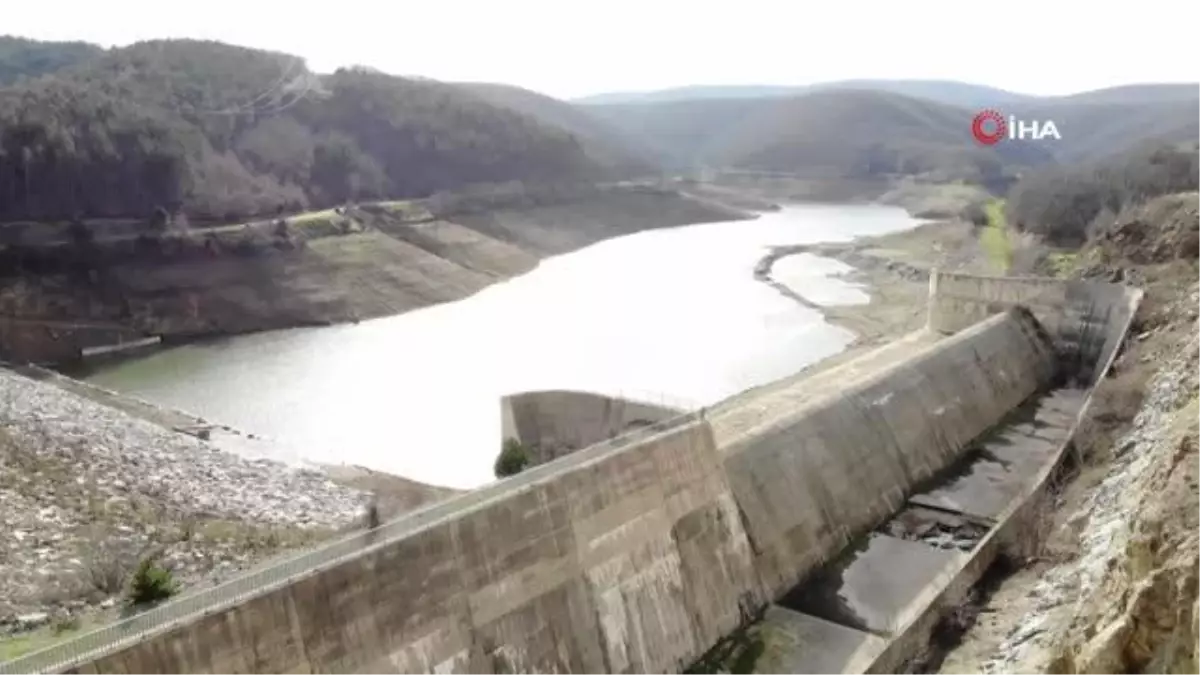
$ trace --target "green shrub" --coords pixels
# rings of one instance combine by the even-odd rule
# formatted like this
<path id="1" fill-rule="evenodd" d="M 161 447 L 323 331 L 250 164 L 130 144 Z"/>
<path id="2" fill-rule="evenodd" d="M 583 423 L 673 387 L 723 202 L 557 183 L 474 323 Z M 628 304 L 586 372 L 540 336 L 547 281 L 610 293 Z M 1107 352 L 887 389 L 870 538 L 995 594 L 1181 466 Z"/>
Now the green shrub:
<path id="1" fill-rule="evenodd" d="M 79 630 L 81 623 L 79 617 L 70 615 L 62 616 L 55 619 L 52 630 L 54 635 L 58 636 Z"/>
<path id="2" fill-rule="evenodd" d="M 528 449 L 516 439 L 510 438 L 504 441 L 501 452 L 497 458 L 494 467 L 494 472 L 497 478 L 502 478 L 520 473 L 530 464 L 531 458 Z"/>
<path id="3" fill-rule="evenodd" d="M 128 599 L 130 605 L 137 606 L 151 605 L 169 598 L 178 592 L 178 584 L 174 579 L 171 571 L 159 565 L 153 557 L 146 557 L 139 564 L 132 578 L 129 590 Z"/>

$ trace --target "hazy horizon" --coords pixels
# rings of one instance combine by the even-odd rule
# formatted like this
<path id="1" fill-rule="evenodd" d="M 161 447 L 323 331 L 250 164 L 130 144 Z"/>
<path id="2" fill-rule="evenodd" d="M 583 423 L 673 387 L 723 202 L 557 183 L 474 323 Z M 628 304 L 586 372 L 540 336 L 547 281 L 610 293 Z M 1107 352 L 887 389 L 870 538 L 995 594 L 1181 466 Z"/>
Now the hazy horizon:
<path id="1" fill-rule="evenodd" d="M 326 12 L 309 12 L 275 1 L 214 0 L 206 4 L 174 5 L 168 14 L 148 0 L 115 0 L 103 4 L 64 0 L 51 7 L 25 4 L 5 10 L 3 33 L 40 40 L 80 40 L 109 47 L 162 38 L 206 39 L 301 56 L 315 72 L 331 72 L 343 66 L 364 65 L 397 75 L 509 84 L 568 99 L 613 92 L 636 93 L 695 86 L 792 86 L 851 79 L 953 80 L 1035 95 L 1060 95 L 1137 83 L 1200 83 L 1191 49 L 1192 28 L 1186 21 L 1162 21 L 1178 3 L 1156 0 L 1140 1 L 1137 14 L 1098 12 L 1078 6 L 1023 0 L 1009 0 L 990 19 L 947 0 L 922 2 L 920 10 L 883 2 L 850 2 L 820 7 L 754 0 L 700 6 L 675 0 L 556 3 L 543 0 L 518 0 L 503 5 L 451 0 L 428 5 L 391 7 L 362 0 L 344 0 L 334 5 L 312 5 Z"/>

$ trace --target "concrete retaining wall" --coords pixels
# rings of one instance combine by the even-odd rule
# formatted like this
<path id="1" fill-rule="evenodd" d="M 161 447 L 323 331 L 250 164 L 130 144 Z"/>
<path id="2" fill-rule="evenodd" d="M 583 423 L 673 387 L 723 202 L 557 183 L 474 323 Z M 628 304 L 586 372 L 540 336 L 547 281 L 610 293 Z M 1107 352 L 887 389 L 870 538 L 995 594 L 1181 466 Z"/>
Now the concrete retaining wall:
<path id="1" fill-rule="evenodd" d="M 525 475 L 455 500 L 443 518 L 406 536 L 238 605 L 146 639 L 84 666 L 79 672 L 677 672 L 741 621 L 740 607 L 755 605 L 752 563 L 745 537 L 707 423 L 697 420 L 634 445 L 598 455 L 590 449 L 530 477 Z"/>
<path id="2" fill-rule="evenodd" d="M 921 611 L 912 621 L 896 630 L 889 643 L 865 671 L 871 673 L 907 672 L 912 659 L 925 654 L 940 620 L 968 600 L 970 591 L 996 559 L 1007 543 L 1022 539 L 1022 530 L 1039 521 L 1043 514 L 1038 513 L 1039 501 L 1053 489 L 1052 479 L 1062 466 L 1072 448 L 1081 425 L 1088 417 L 1095 392 L 1094 386 L 1089 391 L 1065 438 L 1044 464 L 995 520 L 997 524 L 957 567 L 922 591 L 922 597 L 913 605 Z M 1126 292 L 1128 309 L 1109 313 L 1112 323 L 1104 330 L 1113 342 L 1104 344 L 1103 360 L 1093 366 L 1097 383 L 1108 375 L 1116 358 L 1117 349 L 1128 336 L 1134 316 L 1143 296 L 1143 290 L 1130 287 L 1122 287 Z"/>
<path id="3" fill-rule="evenodd" d="M 966 445 L 1053 378 L 1057 369 L 1051 339 L 1028 311 L 1012 308 L 915 352 L 912 357 L 768 421 L 718 453 L 710 425 L 699 415 L 686 416 L 577 453 L 415 513 L 358 539 L 337 542 L 290 566 L 287 575 L 229 582 L 240 594 L 215 589 L 213 604 L 185 598 L 152 613 L 79 640 L 81 652 L 60 644 L 30 663 L 52 670 L 76 662 L 76 672 L 666 672 L 682 670 L 735 628 L 748 612 L 781 595 L 817 565 L 837 554 L 856 535 L 891 516 L 917 484 L 954 461 Z"/>
<path id="4" fill-rule="evenodd" d="M 919 483 L 952 463 L 970 442 L 1053 379 L 1057 367 L 1049 339 L 1028 311 L 1011 309 L 944 340 L 850 388 L 822 398 L 725 448 L 727 477 L 744 517 L 766 594 L 778 597 L 818 566 L 839 552 L 856 536 L 892 515 Z"/>
<path id="5" fill-rule="evenodd" d="M 549 461 L 578 449 L 615 437 L 634 427 L 643 426 L 681 415 L 685 410 L 583 392 L 556 390 L 528 392 L 502 397 L 502 438 L 516 440 L 535 451 L 539 462 Z"/>
<path id="6" fill-rule="evenodd" d="M 1053 336 L 1063 364 L 1084 382 L 1094 384 L 1098 374 L 1098 365 L 1106 363 L 1115 352 L 1122 339 L 1121 327 L 1127 325 L 1142 297 L 1142 290 L 1120 284 L 1028 277 L 1024 278 L 994 277 L 948 273 L 934 270 L 930 279 L 929 328 L 946 332 L 953 332 L 976 323 L 991 315 L 1017 305 L 1028 308 Z"/>

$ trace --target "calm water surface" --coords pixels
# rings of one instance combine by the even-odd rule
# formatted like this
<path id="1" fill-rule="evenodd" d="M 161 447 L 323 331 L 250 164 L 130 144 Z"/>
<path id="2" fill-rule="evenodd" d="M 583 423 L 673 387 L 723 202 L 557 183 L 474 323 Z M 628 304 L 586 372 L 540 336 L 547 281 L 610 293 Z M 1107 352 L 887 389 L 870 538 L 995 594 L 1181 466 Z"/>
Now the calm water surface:
<path id="1" fill-rule="evenodd" d="M 547 260 L 526 275 L 490 287 L 464 300 L 352 325 L 270 332 L 174 348 L 100 368 L 86 379 L 96 384 L 186 411 L 272 439 L 291 456 L 318 462 L 358 464 L 439 485 L 470 488 L 492 480 L 491 467 L 499 446 L 500 396 L 517 391 L 558 388 L 595 391 L 685 406 L 702 405 L 791 372 L 844 349 L 854 336 L 751 277 L 755 264 L 771 245 L 843 240 L 916 226 L 900 208 L 804 205 L 765 215 L 756 220 L 687 226 L 630 235 Z M 818 305 L 864 302 L 868 296 L 853 285 L 827 277 L 847 268 L 836 261 L 805 255 L 779 260 L 775 277 Z"/>

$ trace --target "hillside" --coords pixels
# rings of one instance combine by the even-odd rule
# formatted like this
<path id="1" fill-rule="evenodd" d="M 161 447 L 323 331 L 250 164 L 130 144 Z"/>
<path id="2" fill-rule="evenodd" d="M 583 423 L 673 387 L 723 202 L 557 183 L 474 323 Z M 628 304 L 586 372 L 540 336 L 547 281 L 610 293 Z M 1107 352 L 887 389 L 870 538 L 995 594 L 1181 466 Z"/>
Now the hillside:
<path id="1" fill-rule="evenodd" d="M 139 43 L 0 90 L 0 219 L 62 219 L 74 217 L 147 217 L 158 207 L 186 212 L 193 219 L 233 219 L 370 198 L 420 196 L 473 183 L 589 179 L 602 172 L 572 135 L 445 83 L 394 77 L 361 69 L 344 69 L 327 76 L 314 75 L 298 57 L 207 42 L 178 40 Z"/>
<path id="2" fill-rule="evenodd" d="M 1034 145 L 1022 143 L 1004 144 L 991 148 L 978 147 L 969 134 L 972 114 L 966 110 L 901 95 L 869 90 L 828 90 L 779 101 L 761 107 L 724 135 L 707 159 L 717 165 L 789 172 L 823 178 L 837 177 L 854 178 L 898 174 L 912 175 L 938 172 L 947 177 L 983 182 L 1000 177 L 1004 164 L 1037 164 L 1051 160 L 1048 152 Z"/>
<path id="3" fill-rule="evenodd" d="M 149 234 L 136 220 L 91 222 L 92 239 L 73 237 L 70 226 L 0 227 L 0 360 L 50 362 L 76 358 L 80 348 L 158 334 L 168 340 L 344 322 L 389 315 L 466 297 L 497 281 L 528 272 L 542 257 L 564 253 L 604 239 L 649 229 L 748 218 L 750 214 L 675 190 L 635 184 L 524 187 L 513 185 L 443 194 L 420 200 L 372 202 L 278 219 L 268 218 L 231 226 L 200 227 Z"/>
<path id="4" fill-rule="evenodd" d="M 1138 84 L 1113 87 L 1045 99 L 1044 103 L 1082 104 L 1137 104 L 1179 102 L 1194 102 L 1200 94 L 1200 85 L 1190 83 L 1188 84 Z"/>
<path id="5" fill-rule="evenodd" d="M 1102 95 L 1096 98 L 1086 95 L 1047 102 L 1006 107 L 1003 112 L 1015 115 L 1022 119 L 1053 120 L 1062 134 L 1062 140 L 1055 143 L 1052 149 L 1057 161 L 1067 163 L 1100 158 L 1108 155 L 1129 151 L 1146 144 L 1191 142 L 1200 137 L 1200 123 L 1197 116 L 1197 107 L 1200 95 L 1193 86 L 1190 98 L 1172 99 L 1163 92 L 1163 97 L 1152 96 L 1140 103 Z"/>
<path id="6" fill-rule="evenodd" d="M 635 92 L 611 92 L 592 95 L 572 99 L 571 103 L 584 106 L 662 103 L 681 101 L 721 99 L 786 97 L 795 95 L 804 87 L 783 85 L 695 85 L 659 90 Z"/>
<path id="7" fill-rule="evenodd" d="M 104 50 L 95 45 L 82 42 L 45 42 L 10 36 L 0 35 L 0 86 L 11 84 L 22 78 L 30 78 L 48 74 L 102 55 Z"/>
<path id="8" fill-rule="evenodd" d="M 897 174 L 922 174 L 936 171 L 944 179 L 999 180 L 1006 164 L 1033 165 L 1051 160 L 1048 152 L 1024 143 L 992 149 L 979 147 L 969 135 L 971 111 L 902 95 L 864 89 L 831 89 L 788 98 L 699 100 L 640 105 L 589 105 L 588 110 L 656 148 L 670 165 L 686 168 L 701 165 L 784 172 L 822 179 L 855 179 Z"/>
<path id="9" fill-rule="evenodd" d="M 712 146 L 720 140 L 725 133 L 740 126 L 746 118 L 764 105 L 762 100 L 751 98 L 716 99 L 679 101 L 650 104 L 630 104 L 586 106 L 588 112 L 624 132 L 649 148 L 660 162 L 674 168 L 690 168 L 707 160 Z"/>
<path id="10" fill-rule="evenodd" d="M 1080 245 L 1097 232 L 1102 231 L 1144 201 L 1162 195 L 1196 191 L 1200 186 L 1200 173 L 1196 145 L 1184 148 L 1150 147 L 1108 155 L 1085 163 L 1045 167 L 1024 176 L 1010 189 L 1005 210 L 1008 222 L 1021 231 L 1036 234 L 1055 244 Z"/>
<path id="11" fill-rule="evenodd" d="M 961 83 L 866 80 L 813 86 L 800 95 L 717 99 L 701 98 L 663 102 L 587 105 L 585 109 L 657 150 L 667 164 L 677 168 L 711 167 L 777 171 L 830 180 L 910 174 L 938 180 L 981 182 L 1000 192 L 1023 167 L 1081 160 L 1129 150 L 1148 143 L 1191 141 L 1200 135 L 1196 117 L 1197 89 L 1186 85 L 1141 85 L 1055 98 L 1032 97 Z M 1061 140 L 1042 143 L 1019 141 L 984 147 L 975 142 L 968 131 L 979 106 L 952 105 L 932 100 L 937 98 L 985 101 L 1022 120 L 1054 121 L 1062 136 Z"/>
<path id="12" fill-rule="evenodd" d="M 651 152 L 638 141 L 585 109 L 554 98 L 515 86 L 487 83 L 462 83 L 455 85 L 463 88 L 495 105 L 513 110 L 545 124 L 576 136 L 588 156 L 616 176 L 653 173 L 659 169 Z"/>
<path id="13" fill-rule="evenodd" d="M 299 57 L 194 40 L 150 41 L 108 51 L 82 43 L 47 43 L 0 37 L 0 221 L 124 218 L 171 220 L 177 212 L 196 222 L 227 222 L 360 200 L 418 197 L 480 183 L 611 180 L 706 167 L 777 171 L 832 181 L 915 175 L 935 181 L 964 180 L 1003 190 L 1022 167 L 1096 157 L 1148 141 L 1185 141 L 1197 138 L 1196 88 L 1185 85 L 1138 85 L 1052 98 L 1037 98 L 968 83 L 918 80 L 856 80 L 797 87 L 777 86 L 689 87 L 650 93 L 601 95 L 577 106 L 516 87 L 479 83 L 454 84 L 391 76 L 365 68 L 342 69 L 328 75 L 313 73 Z M 981 149 L 966 132 L 971 115 L 984 104 L 1024 118 L 1053 119 L 1065 135 L 1060 143 L 1039 148 L 1022 142 Z"/>
<path id="14" fill-rule="evenodd" d="M 830 89 L 867 89 L 923 98 L 936 102 L 967 107 L 988 107 L 1035 98 L 1029 96 L 982 85 L 944 80 L 901 80 L 858 79 L 826 82 L 809 85 L 699 85 L 644 92 L 618 92 L 597 94 L 573 100 L 575 104 L 591 106 L 596 105 L 641 104 L 737 98 L 787 98 Z"/>

